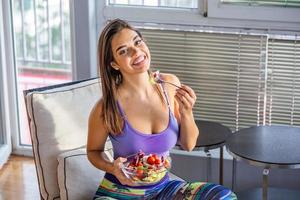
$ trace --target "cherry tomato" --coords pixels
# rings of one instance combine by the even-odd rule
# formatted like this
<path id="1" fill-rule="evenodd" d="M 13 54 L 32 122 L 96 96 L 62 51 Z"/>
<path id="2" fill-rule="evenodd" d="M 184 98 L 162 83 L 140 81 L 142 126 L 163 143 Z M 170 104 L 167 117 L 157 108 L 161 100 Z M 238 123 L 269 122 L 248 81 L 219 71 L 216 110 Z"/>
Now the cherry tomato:
<path id="1" fill-rule="evenodd" d="M 143 175 L 143 169 L 137 169 L 137 171 L 136 172 L 138 177 L 142 177 Z"/>
<path id="2" fill-rule="evenodd" d="M 155 159 L 156 161 L 155 157 L 151 156 L 150 155 L 147 159 L 147 163 L 151 165 L 155 164 Z"/>
<path id="3" fill-rule="evenodd" d="M 156 157 L 155 162 L 156 165 L 159 165 L 161 162 L 160 158 Z"/>

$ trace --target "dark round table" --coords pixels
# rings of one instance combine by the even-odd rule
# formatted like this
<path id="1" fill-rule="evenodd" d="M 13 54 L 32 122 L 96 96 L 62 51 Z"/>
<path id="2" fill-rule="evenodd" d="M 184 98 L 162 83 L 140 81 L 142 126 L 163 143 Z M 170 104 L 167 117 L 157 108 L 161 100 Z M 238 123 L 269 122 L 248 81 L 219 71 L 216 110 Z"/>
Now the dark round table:
<path id="1" fill-rule="evenodd" d="M 231 130 L 227 127 L 221 124 L 222 123 L 207 121 L 199 120 L 195 120 L 195 122 L 199 130 L 199 136 L 197 140 L 196 145 L 193 151 L 204 151 L 208 157 L 209 159 L 207 163 L 208 163 L 208 165 L 207 169 L 210 170 L 210 160 L 211 156 L 209 150 L 220 148 L 219 177 L 219 183 L 223 185 L 223 147 L 225 144 L 226 139 L 232 134 Z M 179 144 L 178 146 L 177 144 L 176 149 L 180 148 Z M 207 174 L 210 175 L 209 171 Z"/>
<path id="2" fill-rule="evenodd" d="M 252 165 L 264 167 L 263 174 L 263 178 L 262 191 L 263 199 L 267 199 L 268 177 L 270 167 L 271 168 L 279 168 L 300 169 L 300 147 L 299 143 L 300 139 L 300 127 L 282 126 L 256 126 L 245 129 L 242 129 L 234 133 L 226 142 L 226 147 L 228 151 L 233 157 L 233 175 L 232 184 L 234 189 L 235 184 L 235 180 L 236 160 L 242 160 L 247 162 Z"/>

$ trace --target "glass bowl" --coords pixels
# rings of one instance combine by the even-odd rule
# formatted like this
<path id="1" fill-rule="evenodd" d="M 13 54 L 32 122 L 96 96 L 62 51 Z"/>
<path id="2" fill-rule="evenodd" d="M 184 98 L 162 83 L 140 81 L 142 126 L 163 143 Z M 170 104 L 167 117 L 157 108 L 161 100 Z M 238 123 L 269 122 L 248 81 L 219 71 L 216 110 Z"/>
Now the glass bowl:
<path id="1" fill-rule="evenodd" d="M 170 156 L 160 155 L 154 153 L 146 155 L 144 153 L 140 152 L 136 154 L 128 157 L 127 156 L 127 161 L 123 163 L 122 170 L 126 177 L 131 178 L 134 182 L 135 184 L 140 185 L 152 185 L 157 183 L 163 179 L 167 173 L 171 168 L 171 160 Z"/>

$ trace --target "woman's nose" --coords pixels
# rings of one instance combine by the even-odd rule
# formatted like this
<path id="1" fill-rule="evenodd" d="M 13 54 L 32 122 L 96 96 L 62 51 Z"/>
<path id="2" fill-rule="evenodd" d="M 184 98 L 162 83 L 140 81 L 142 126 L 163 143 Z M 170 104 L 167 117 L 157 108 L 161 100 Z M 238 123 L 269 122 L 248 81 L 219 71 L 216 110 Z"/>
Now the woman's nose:
<path id="1" fill-rule="evenodd" d="M 135 47 L 131 47 L 129 53 L 129 54 L 131 57 L 135 55 L 139 50 L 139 49 Z"/>

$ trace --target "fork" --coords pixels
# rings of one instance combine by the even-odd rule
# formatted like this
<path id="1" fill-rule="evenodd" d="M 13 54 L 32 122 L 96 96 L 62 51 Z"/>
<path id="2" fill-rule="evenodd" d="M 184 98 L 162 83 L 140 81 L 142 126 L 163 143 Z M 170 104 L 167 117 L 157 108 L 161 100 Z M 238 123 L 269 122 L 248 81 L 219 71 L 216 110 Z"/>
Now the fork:
<path id="1" fill-rule="evenodd" d="M 183 89 L 182 87 L 175 84 L 171 82 L 165 81 L 164 81 L 160 79 L 161 81 L 161 83 L 166 83 L 171 85 L 177 88 L 182 89 Z M 185 90 L 186 89 L 184 89 L 184 90 Z"/>

